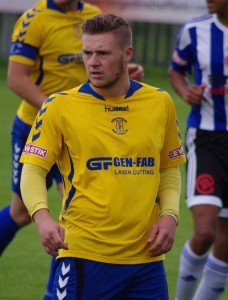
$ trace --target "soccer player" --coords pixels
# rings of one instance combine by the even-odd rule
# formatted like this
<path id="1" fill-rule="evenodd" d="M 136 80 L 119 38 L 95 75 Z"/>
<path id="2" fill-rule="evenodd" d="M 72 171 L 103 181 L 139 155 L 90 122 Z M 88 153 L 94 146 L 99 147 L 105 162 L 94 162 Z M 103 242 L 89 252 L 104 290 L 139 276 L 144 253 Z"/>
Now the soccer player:
<path id="1" fill-rule="evenodd" d="M 186 162 L 177 126 L 175 107 L 173 101 L 165 91 L 129 79 L 127 68 L 133 54 L 131 27 L 125 19 L 111 14 L 101 14 L 85 21 L 82 28 L 83 58 L 89 80 L 83 84 L 70 90 L 53 94 L 45 101 L 35 121 L 24 149 L 21 160 L 24 164 L 22 173 L 21 188 L 24 202 L 37 226 L 41 242 L 47 253 L 58 256 L 54 278 L 53 299 L 71 300 L 76 299 L 86 300 L 129 299 L 168 299 L 167 285 L 163 262 L 164 254 L 172 248 L 179 213 L 180 179 L 179 165 Z M 64 195 L 59 225 L 52 219 L 49 212 L 45 181 L 45 177 L 56 160 L 63 176 L 64 186 Z"/>
<path id="2" fill-rule="evenodd" d="M 10 88 L 19 96 L 23 99 L 18 109 L 12 130 L 12 164 L 13 168 L 12 177 L 12 190 L 13 192 L 11 204 L 0 211 L 0 256 L 7 246 L 13 239 L 18 230 L 31 223 L 31 219 L 22 201 L 20 189 L 21 165 L 19 162 L 19 158 L 38 110 L 46 98 L 51 94 L 57 91 L 69 89 L 84 82 L 87 78 L 85 69 L 82 60 L 81 27 L 85 20 L 101 12 L 99 8 L 77 0 L 41 0 L 32 8 L 26 11 L 17 21 L 12 36 L 12 46 L 9 60 L 8 77 L 8 83 Z M 55 165 L 47 178 L 47 184 L 50 188 L 53 179 L 55 179 L 61 192 L 62 189 L 62 179 Z M 143 76 L 143 67 L 137 64 L 132 64 L 128 66 L 131 77 L 137 80 L 142 80 Z"/>
<path id="3" fill-rule="evenodd" d="M 188 206 L 191 210 L 194 224 L 194 233 L 185 244 L 182 251 L 180 260 L 179 273 L 176 296 L 178 300 L 204 300 L 219 299 L 224 289 L 228 275 L 228 149 L 228 16 L 228 0 L 222 0 L 206 1 L 209 13 L 186 23 L 180 31 L 169 72 L 170 81 L 174 89 L 187 104 L 191 105 L 191 110 L 187 122 L 188 128 L 186 138 L 187 156 L 188 160 L 186 193 Z M 186 76 L 194 68 L 194 84 L 191 84 Z M 198 287 L 197 286 L 203 270 L 203 276 Z M 210 249 L 213 244 L 213 251 L 209 254 Z"/>

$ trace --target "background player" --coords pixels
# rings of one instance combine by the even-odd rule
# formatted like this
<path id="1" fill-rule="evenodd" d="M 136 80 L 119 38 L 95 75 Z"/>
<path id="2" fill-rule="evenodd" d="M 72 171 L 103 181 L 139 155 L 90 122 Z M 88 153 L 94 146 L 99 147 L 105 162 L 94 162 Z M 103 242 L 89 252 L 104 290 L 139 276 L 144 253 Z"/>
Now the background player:
<path id="1" fill-rule="evenodd" d="M 191 105 L 191 110 L 187 123 L 186 145 L 188 152 L 187 185 L 186 190 L 188 207 L 191 208 L 194 224 L 193 236 L 184 245 L 181 256 L 177 289 L 177 300 L 184 300 L 192 299 L 199 300 L 219 299 L 226 283 L 228 275 L 228 153 L 228 42 L 228 0 L 212 0 L 206 1 L 209 14 L 200 17 L 185 24 L 179 34 L 176 49 L 174 53 L 169 75 L 172 86 L 185 102 Z M 186 75 L 194 67 L 194 85 L 190 84 Z M 193 296 L 203 269 L 203 277 L 194 297 Z M 214 242 L 213 251 L 208 257 L 208 251 Z"/>

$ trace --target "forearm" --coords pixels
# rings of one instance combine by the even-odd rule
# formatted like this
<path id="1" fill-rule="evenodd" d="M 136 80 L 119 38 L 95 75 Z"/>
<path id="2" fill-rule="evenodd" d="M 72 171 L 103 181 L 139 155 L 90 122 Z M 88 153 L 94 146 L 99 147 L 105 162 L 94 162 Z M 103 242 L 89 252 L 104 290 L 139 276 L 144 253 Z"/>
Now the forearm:
<path id="1" fill-rule="evenodd" d="M 172 85 L 174 89 L 185 102 L 190 105 L 200 105 L 201 103 L 204 99 L 204 90 L 206 86 L 206 85 L 202 83 L 200 84 L 190 84 L 190 83 L 185 75 L 181 73 L 174 70 L 170 69 L 168 75 L 169 73 L 169 78 Z"/>
<path id="2" fill-rule="evenodd" d="M 159 187 L 158 195 L 160 212 L 160 216 L 162 216 L 166 214 L 170 214 L 174 215 L 177 219 L 178 222 L 179 218 L 179 206 L 181 187 L 181 179 L 179 167 L 175 167 L 173 168 L 172 168 L 161 170 L 160 182 Z"/>
<path id="3" fill-rule="evenodd" d="M 39 210 L 44 210 L 42 209 L 48 210 L 47 190 L 46 185 L 46 179 L 47 171 L 44 169 L 34 165 L 28 164 L 24 164 L 23 166 L 21 180 L 21 191 L 23 200 L 25 205 L 28 210 L 30 215 L 33 217 L 34 214 Z"/>
<path id="4" fill-rule="evenodd" d="M 36 84 L 30 79 L 30 75 L 32 70 L 32 66 L 12 61 L 9 62 L 8 73 L 8 85 L 11 90 L 26 101 L 39 109 L 40 108 L 47 97 L 42 92 Z"/>
<path id="5" fill-rule="evenodd" d="M 11 90 L 23 99 L 25 100 L 33 106 L 37 108 L 39 110 L 43 103 L 46 99 L 47 98 L 32 81 L 28 78 L 21 78 L 19 81 L 17 78 L 17 80 L 13 87 L 11 87 Z"/>
<path id="6" fill-rule="evenodd" d="M 183 74 L 172 69 L 169 69 L 168 74 L 170 82 L 173 88 L 180 97 L 185 100 L 186 95 L 188 91 L 190 84 L 186 76 Z"/>

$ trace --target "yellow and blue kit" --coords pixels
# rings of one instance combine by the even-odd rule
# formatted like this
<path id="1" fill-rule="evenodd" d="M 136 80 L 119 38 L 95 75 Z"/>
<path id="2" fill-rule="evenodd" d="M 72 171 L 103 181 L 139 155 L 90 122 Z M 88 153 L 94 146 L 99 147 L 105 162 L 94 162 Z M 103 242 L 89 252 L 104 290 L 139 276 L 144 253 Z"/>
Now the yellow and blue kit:
<path id="1" fill-rule="evenodd" d="M 59 250 L 59 257 L 77 257 L 105 263 L 124 264 L 138 264 L 162 260 L 164 256 L 152 257 L 148 253 L 149 246 L 147 240 L 153 224 L 157 221 L 158 216 L 156 200 L 160 178 L 160 170 L 175 167 L 185 162 L 185 158 L 177 125 L 175 106 L 169 95 L 160 89 L 136 82 L 131 80 L 131 86 L 126 96 L 113 99 L 104 98 L 92 90 L 88 82 L 78 87 L 68 91 L 53 94 L 46 100 L 37 117 L 23 152 L 21 162 L 36 165 L 48 171 L 57 160 L 63 178 L 65 189 L 60 221 L 65 229 L 65 240 L 69 246 L 69 250 Z M 35 210 L 43 208 L 38 205 Z M 30 214 L 36 212 L 31 208 Z"/>
<path id="2" fill-rule="evenodd" d="M 32 8 L 26 11 L 17 21 L 12 36 L 12 44 L 9 60 L 33 66 L 31 78 L 44 94 L 48 96 L 55 92 L 70 89 L 83 83 L 87 78 L 83 62 L 82 61 L 81 27 L 85 20 L 92 17 L 101 12 L 98 7 L 78 1 L 78 10 L 70 12 L 61 10 L 52 0 L 41 0 Z M 18 117 L 27 124 L 32 125 L 38 111 L 34 106 L 23 100 L 17 112 Z"/>
<path id="3" fill-rule="evenodd" d="M 53 93 L 62 90 L 67 90 L 83 83 L 87 78 L 86 73 L 82 59 L 81 26 L 86 19 L 100 13 L 100 9 L 95 6 L 78 1 L 78 10 L 70 12 L 63 11 L 50 0 L 41 0 L 32 8 L 26 11 L 16 22 L 12 36 L 12 43 L 9 60 L 20 63 L 32 66 L 31 79 L 47 97 Z M 12 130 L 12 149 L 13 155 L 12 190 L 21 197 L 20 184 L 21 171 L 22 167 L 18 160 L 21 154 L 32 125 L 38 112 L 37 108 L 24 100 L 23 99 L 17 111 Z M 57 183 L 61 182 L 61 176 L 56 168 L 48 178 L 48 186 L 51 186 L 53 177 Z"/>

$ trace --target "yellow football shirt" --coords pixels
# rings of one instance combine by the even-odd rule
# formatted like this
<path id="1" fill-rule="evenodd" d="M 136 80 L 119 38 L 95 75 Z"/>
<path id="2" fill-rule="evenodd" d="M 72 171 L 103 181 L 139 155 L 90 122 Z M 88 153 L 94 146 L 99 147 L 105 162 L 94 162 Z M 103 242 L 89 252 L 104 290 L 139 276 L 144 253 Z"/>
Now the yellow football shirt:
<path id="1" fill-rule="evenodd" d="M 52 165 L 57 161 L 64 181 L 65 189 L 62 210 L 60 216 L 60 220 L 66 231 L 65 239 L 69 246 L 69 250 L 60 250 L 59 257 L 77 257 L 110 263 L 133 264 L 162 260 L 163 256 L 153 257 L 149 256 L 147 240 L 153 224 L 158 218 L 157 206 L 155 202 L 158 190 L 160 175 L 160 169 L 170 168 L 186 162 L 176 122 L 176 115 L 174 103 L 165 91 L 132 81 L 127 96 L 113 99 L 105 99 L 91 89 L 88 82 L 69 91 L 53 95 L 45 102 L 36 119 L 21 158 L 21 162 L 37 165 L 49 171 Z"/>
<path id="2" fill-rule="evenodd" d="M 15 25 L 12 37 L 12 43 L 9 60 L 34 66 L 31 78 L 47 97 L 55 92 L 70 89 L 83 83 L 87 78 L 84 66 L 82 60 L 81 27 L 85 20 L 101 12 L 97 7 L 79 1 L 78 10 L 73 12 L 66 12 L 61 10 L 54 4 L 52 0 L 41 0 L 35 6 L 24 13 L 18 20 Z M 30 125 L 33 123 L 38 111 L 35 107 L 23 100 L 19 107 L 17 114 L 21 120 Z"/>

